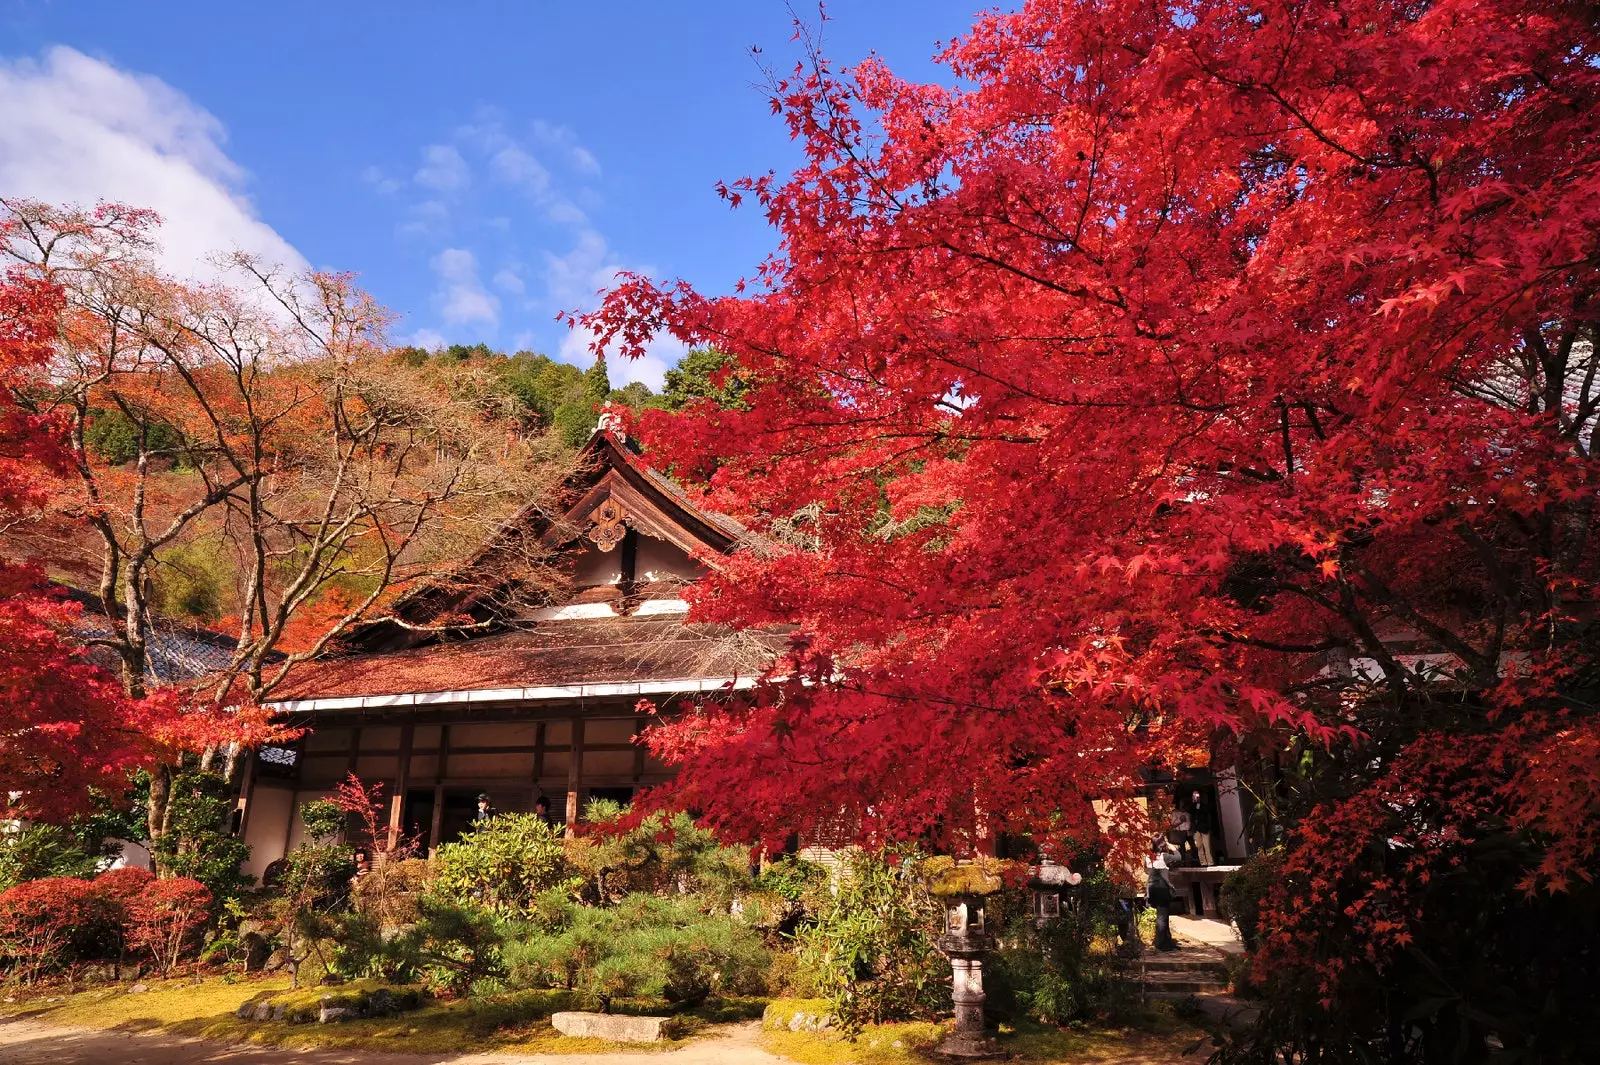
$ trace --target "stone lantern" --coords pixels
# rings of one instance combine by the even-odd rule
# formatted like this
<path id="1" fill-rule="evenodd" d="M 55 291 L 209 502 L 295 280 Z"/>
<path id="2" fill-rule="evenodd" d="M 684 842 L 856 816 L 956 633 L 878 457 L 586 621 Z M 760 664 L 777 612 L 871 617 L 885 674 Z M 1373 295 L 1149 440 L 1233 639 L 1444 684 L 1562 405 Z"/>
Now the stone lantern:
<path id="1" fill-rule="evenodd" d="M 1043 928 L 1047 922 L 1060 916 L 1069 889 L 1081 883 L 1083 876 L 1048 858 L 1042 858 L 1040 863 L 1030 868 L 1029 886 L 1035 927 Z"/>
<path id="2" fill-rule="evenodd" d="M 998 862 L 970 863 L 939 858 L 931 859 L 925 869 L 930 893 L 940 900 L 944 908 L 945 930 L 937 939 L 937 947 L 950 959 L 953 975 L 954 1029 L 935 1050 L 944 1056 L 966 1060 L 994 1059 L 1006 1056 L 986 1028 L 984 1015 L 983 958 L 998 945 L 986 926 L 985 899 L 1002 887 Z"/>

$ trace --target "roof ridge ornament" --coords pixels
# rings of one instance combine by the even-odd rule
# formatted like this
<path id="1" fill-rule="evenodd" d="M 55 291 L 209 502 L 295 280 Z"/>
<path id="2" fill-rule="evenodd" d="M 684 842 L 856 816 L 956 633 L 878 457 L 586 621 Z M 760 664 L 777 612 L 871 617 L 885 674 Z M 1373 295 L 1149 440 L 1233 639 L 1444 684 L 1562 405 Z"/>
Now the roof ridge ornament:
<path id="1" fill-rule="evenodd" d="M 595 432 L 609 434 L 620 443 L 627 443 L 624 417 L 609 401 L 602 406 Z"/>

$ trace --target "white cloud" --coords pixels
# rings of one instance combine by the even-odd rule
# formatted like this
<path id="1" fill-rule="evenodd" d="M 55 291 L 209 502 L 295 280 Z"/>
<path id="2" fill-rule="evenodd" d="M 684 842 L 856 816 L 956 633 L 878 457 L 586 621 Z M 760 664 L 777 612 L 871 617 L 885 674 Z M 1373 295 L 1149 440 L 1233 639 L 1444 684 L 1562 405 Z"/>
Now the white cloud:
<path id="1" fill-rule="evenodd" d="M 446 339 L 442 334 L 435 330 L 423 328 L 401 339 L 404 344 L 425 349 L 431 351 L 438 351 L 446 347 Z"/>
<path id="2" fill-rule="evenodd" d="M 548 203 L 545 209 L 547 218 L 553 222 L 571 225 L 581 225 L 587 221 L 587 216 L 583 210 L 569 200 L 557 199 Z"/>
<path id="3" fill-rule="evenodd" d="M 474 121 L 455 129 L 455 138 L 472 153 L 487 159 L 490 173 L 496 180 L 519 189 L 541 208 L 548 220 L 559 224 L 580 225 L 587 223 L 587 215 L 571 196 L 557 188 L 562 183 L 545 161 L 554 157 L 558 162 L 557 171 L 591 177 L 599 174 L 599 166 L 592 153 L 582 146 L 569 129 L 538 120 L 531 123 L 533 141 L 547 151 L 531 152 L 525 142 L 509 132 L 504 114 L 497 108 L 481 108 Z M 590 190 L 580 188 L 579 196 L 588 194 Z"/>
<path id="4" fill-rule="evenodd" d="M 576 135 L 570 128 L 536 118 L 530 125 L 535 137 L 542 144 L 559 149 L 569 165 L 577 172 L 590 176 L 598 176 L 601 171 L 600 165 L 593 153 L 580 143 Z"/>
<path id="5" fill-rule="evenodd" d="M 624 269 L 649 274 L 650 267 L 625 265 L 610 248 L 603 235 L 592 229 L 581 230 L 572 249 L 563 256 L 546 254 L 545 283 L 551 301 L 560 310 L 580 311 L 597 305 L 597 292 L 610 287 Z M 614 352 L 608 352 L 608 373 L 614 387 L 640 380 L 656 391 L 664 387 L 664 371 L 680 358 L 685 349 L 681 343 L 664 334 L 650 341 L 643 356 L 637 359 L 624 358 Z M 570 331 L 563 338 L 557 353 L 560 360 L 583 366 L 591 364 L 594 357 L 591 347 L 594 337 L 590 330 L 579 328 Z"/>
<path id="6" fill-rule="evenodd" d="M 497 299 L 483 287 L 477 273 L 476 260 L 469 250 L 458 248 L 447 248 L 432 259 L 431 264 L 441 283 L 436 298 L 440 304 L 440 313 L 446 323 L 456 325 L 479 323 L 492 327 L 498 324 L 499 304 Z"/>
<path id="7" fill-rule="evenodd" d="M 687 348 L 670 335 L 662 334 L 654 338 L 645 345 L 645 353 L 637 359 L 624 358 L 613 351 L 607 351 L 607 368 L 609 381 L 614 388 L 639 380 L 658 393 L 663 388 L 665 371 L 679 360 Z M 585 327 L 571 329 L 562 341 L 556 357 L 562 361 L 585 367 L 592 365 L 595 356 L 591 348 L 595 335 Z"/>
<path id="8" fill-rule="evenodd" d="M 369 166 L 362 173 L 362 180 L 373 186 L 380 195 L 391 195 L 397 192 L 403 187 L 403 183 L 397 179 L 386 176 L 382 169 L 376 166 Z"/>
<path id="9" fill-rule="evenodd" d="M 424 165 L 414 174 L 414 180 L 419 184 L 444 192 L 456 191 L 466 186 L 471 178 L 468 166 L 458 149 L 452 145 L 434 144 L 426 147 L 424 151 Z"/>
<path id="10" fill-rule="evenodd" d="M 515 270 L 509 267 L 505 267 L 496 272 L 493 278 L 493 283 L 496 288 L 513 295 L 521 295 L 525 293 L 526 287 L 524 281 Z"/>
<path id="11" fill-rule="evenodd" d="M 548 293 L 557 310 L 570 310 L 591 305 L 597 293 L 611 285 L 622 265 L 611 252 L 604 236 L 594 229 L 583 229 L 578 233 L 574 246 L 564 256 L 546 252 L 545 280 Z"/>
<path id="12" fill-rule="evenodd" d="M 223 150 L 226 131 L 217 118 L 156 77 L 131 73 L 62 45 L 47 50 L 41 60 L 0 61 L 0 195 L 86 205 L 106 199 L 155 210 L 165 220 L 159 234 L 162 265 L 178 274 L 203 278 L 215 276 L 210 257 L 237 248 L 293 270 L 308 266 L 298 251 L 261 219 L 241 190 L 247 175 Z"/>
<path id="13" fill-rule="evenodd" d="M 398 235 L 410 237 L 424 236 L 445 230 L 449 216 L 449 210 L 443 202 L 436 200 L 430 200 L 411 205 L 407 210 L 408 219 L 396 226 Z"/>
<path id="14" fill-rule="evenodd" d="M 541 197 L 548 192 L 550 184 L 550 172 L 534 157 L 519 147 L 509 146 L 498 151 L 491 159 L 491 165 L 496 175 L 504 181 L 518 186 L 535 197 Z"/>

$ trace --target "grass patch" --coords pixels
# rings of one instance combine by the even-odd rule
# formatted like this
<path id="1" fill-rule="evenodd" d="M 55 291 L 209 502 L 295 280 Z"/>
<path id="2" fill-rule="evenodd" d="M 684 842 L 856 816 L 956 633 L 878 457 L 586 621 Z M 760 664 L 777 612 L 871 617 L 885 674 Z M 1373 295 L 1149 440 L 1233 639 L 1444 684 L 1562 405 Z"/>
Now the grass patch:
<path id="1" fill-rule="evenodd" d="M 125 985 L 97 988 L 66 996 L 56 994 L 24 999 L 0 1007 L 8 1016 L 24 1015 L 52 1024 L 142 1030 L 201 1020 L 236 1010 L 243 1002 L 262 994 L 288 991 L 288 976 L 244 980 L 224 985 L 219 979 L 208 979 L 198 985 L 187 979 L 145 982 L 151 990 L 141 994 L 130 994 Z"/>
<path id="2" fill-rule="evenodd" d="M 1170 1009 L 1149 1006 L 1133 1014 L 1126 1025 L 1084 1030 L 1065 1030 L 1041 1025 L 1003 1026 L 997 1036 L 1015 1061 L 1099 1065 L 1177 1065 L 1203 1062 L 1211 1050 L 1202 1031 L 1182 1021 Z M 767 1051 L 804 1065 L 925 1065 L 933 1059 L 932 1049 L 948 1029 L 949 1023 L 900 1023 L 869 1026 L 853 1041 L 840 1032 L 789 1031 L 786 1023 L 797 1011 L 819 1016 L 828 1011 L 824 1000 L 775 1000 L 769 1009 L 761 1041 Z"/>
<path id="3" fill-rule="evenodd" d="M 47 1024 L 133 1031 L 158 1031 L 237 1044 L 281 1047 L 294 1050 L 345 1049 L 441 1054 L 494 1051 L 510 1053 L 595 1053 L 625 1051 L 645 1053 L 670 1049 L 682 1043 L 616 1044 L 603 1039 L 565 1037 L 548 1023 L 552 1012 L 580 1007 L 574 995 L 560 991 L 527 991 L 470 1000 L 430 1001 L 417 1010 L 391 1017 L 358 1019 L 328 1025 L 246 1021 L 235 1016 L 242 1003 L 267 1001 L 311 1009 L 326 995 L 339 996 L 374 990 L 383 985 L 365 981 L 333 987 L 289 991 L 287 977 L 269 977 L 225 983 L 220 979 L 151 981 L 147 993 L 131 994 L 122 986 L 3 1004 L 0 1014 L 23 1015 Z M 764 1001 L 738 999 L 712 1002 L 685 1017 L 684 1031 L 691 1035 L 713 1024 L 756 1016 Z M 660 1003 L 619 1002 L 617 1012 L 644 1013 Z"/>

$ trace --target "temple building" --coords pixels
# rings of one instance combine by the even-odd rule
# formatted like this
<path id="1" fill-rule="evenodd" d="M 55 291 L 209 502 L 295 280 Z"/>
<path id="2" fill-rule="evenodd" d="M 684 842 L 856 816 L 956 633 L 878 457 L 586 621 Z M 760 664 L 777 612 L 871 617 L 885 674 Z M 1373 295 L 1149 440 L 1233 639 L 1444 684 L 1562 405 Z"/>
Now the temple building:
<path id="1" fill-rule="evenodd" d="M 554 818 L 572 824 L 589 798 L 630 799 L 636 789 L 663 781 L 670 773 L 633 740 L 647 719 L 634 709 L 642 698 L 667 707 L 676 699 L 749 686 L 770 658 L 777 639 L 687 623 L 682 589 L 735 550 L 760 541 L 736 522 L 693 506 L 667 478 L 647 467 L 620 436 L 596 431 L 551 502 L 526 506 L 460 567 L 422 583 L 396 603 L 392 617 L 353 634 L 340 653 L 303 666 L 276 695 L 275 710 L 307 732 L 296 744 L 261 749 L 249 760 L 241 785 L 239 831 L 252 850 L 244 871 L 258 876 L 300 840 L 299 806 L 327 794 L 352 772 L 366 784 L 382 783 L 392 832 L 419 840 L 425 853 L 469 828 L 481 794 L 499 811 L 532 811 L 543 796 Z"/>
<path id="2" fill-rule="evenodd" d="M 670 712 L 675 702 L 751 686 L 782 645 L 783 635 L 687 624 L 683 590 L 739 548 L 761 549 L 766 541 L 727 517 L 698 508 L 667 478 L 648 467 L 621 436 L 605 429 L 595 433 L 551 498 L 522 509 L 461 565 L 421 582 L 396 603 L 389 618 L 351 634 L 338 652 L 300 667 L 271 703 L 286 721 L 307 730 L 295 744 L 263 747 L 245 764 L 235 828 L 252 850 L 243 871 L 258 876 L 301 841 L 300 804 L 326 796 L 352 773 L 367 785 L 382 784 L 391 838 L 415 839 L 424 854 L 470 830 L 482 794 L 497 811 L 531 811 L 545 798 L 553 821 L 573 825 L 589 798 L 629 801 L 638 789 L 668 780 L 671 771 L 634 740 L 649 719 L 635 710 L 642 699 Z M 1210 888 L 1248 852 L 1246 809 L 1234 771 L 1196 768 L 1150 780 L 1150 790 L 1186 796 L 1199 789 L 1212 816 L 1216 868 L 1193 876 Z"/>

